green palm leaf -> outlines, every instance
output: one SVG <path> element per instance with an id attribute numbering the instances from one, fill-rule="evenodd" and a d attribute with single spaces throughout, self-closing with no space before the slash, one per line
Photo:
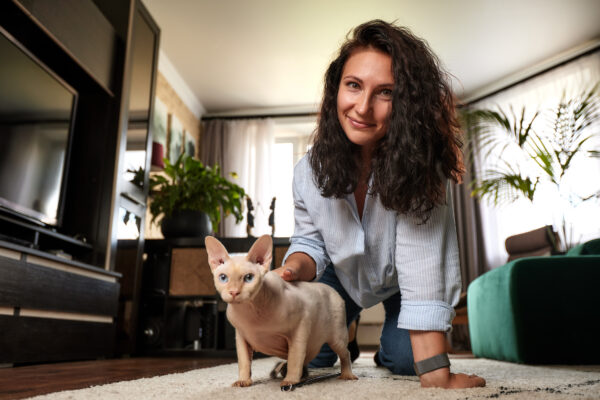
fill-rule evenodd
<path id="1" fill-rule="evenodd" d="M 473 151 L 478 151 L 484 159 L 488 157 L 494 152 L 497 152 L 500 158 L 505 150 L 509 147 L 517 146 L 522 149 L 529 137 L 533 132 L 533 124 L 540 112 L 536 112 L 530 119 L 526 119 L 526 107 L 522 107 L 519 118 L 517 118 L 511 105 L 510 110 L 511 117 L 509 117 L 505 111 L 498 107 L 497 110 L 483 109 L 469 110 L 463 112 L 462 119 L 467 127 L 467 138 L 470 143 Z M 507 134 L 505 135 L 498 135 L 498 127 Z"/>
<path id="2" fill-rule="evenodd" d="M 466 127 L 470 160 L 473 161 L 473 153 L 477 152 L 485 162 L 493 165 L 501 163 L 501 167 L 489 167 L 483 171 L 481 179 L 472 185 L 472 194 L 481 198 L 485 198 L 498 205 L 513 201 L 522 196 L 532 201 L 538 184 L 543 181 L 559 186 L 564 175 L 578 156 L 600 157 L 600 149 L 587 146 L 591 139 L 599 134 L 598 124 L 600 120 L 600 81 L 590 88 L 569 99 L 564 92 L 558 105 L 547 114 L 537 111 L 528 119 L 525 107 L 521 108 L 517 114 L 511 105 L 507 113 L 499 107 L 492 109 L 463 110 L 461 117 Z M 535 168 L 526 175 L 502 160 L 504 152 L 510 147 L 525 162 L 530 161 Z M 540 115 L 546 115 L 546 125 L 549 129 L 540 134 L 533 129 L 534 123 Z M 598 197 L 593 195 L 585 198 L 578 196 L 585 200 Z"/>
<path id="3" fill-rule="evenodd" d="M 528 146 L 527 152 L 529 156 L 540 169 L 546 174 L 546 178 L 550 180 L 552 183 L 557 184 L 562 176 L 562 169 L 558 176 L 555 168 L 556 160 L 556 154 L 547 146 L 542 138 L 536 134 L 533 134 L 528 142 Z"/>
<path id="4" fill-rule="evenodd" d="M 532 182 L 531 178 L 523 176 L 519 170 L 504 162 L 503 167 L 487 170 L 480 181 L 473 181 L 472 186 L 472 195 L 488 201 L 492 204 L 498 206 L 507 204 L 515 201 L 522 197 L 528 198 L 532 202 L 539 179 Z"/>

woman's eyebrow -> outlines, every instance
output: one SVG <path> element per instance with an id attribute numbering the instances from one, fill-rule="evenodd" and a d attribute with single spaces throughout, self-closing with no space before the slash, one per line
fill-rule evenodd
<path id="1" fill-rule="evenodd" d="M 357 81 L 361 83 L 364 82 L 359 77 L 352 75 L 346 75 L 342 77 L 343 80 L 348 79 L 352 79 Z"/>
<path id="2" fill-rule="evenodd" d="M 360 78 L 354 75 L 347 75 L 342 77 L 342 80 L 345 80 L 350 79 L 358 81 L 359 83 L 363 83 L 363 80 Z M 394 86 L 394 82 L 385 82 L 377 85 L 376 86 L 377 88 L 384 87 L 392 87 Z"/>

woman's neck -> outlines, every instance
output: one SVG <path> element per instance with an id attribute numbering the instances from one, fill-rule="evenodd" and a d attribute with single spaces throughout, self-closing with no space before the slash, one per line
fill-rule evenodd
<path id="1" fill-rule="evenodd" d="M 368 192 L 368 186 L 366 182 L 360 181 L 357 186 L 354 192 L 355 202 L 356 202 L 359 218 L 362 222 L 363 211 L 367 192 Z"/>
<path id="2" fill-rule="evenodd" d="M 358 183 L 354 192 L 354 195 L 360 220 L 362 221 L 363 211 L 366 197 L 368 190 L 368 180 L 370 175 L 371 165 L 371 159 L 372 149 L 368 149 L 364 145 L 361 150 L 361 156 L 360 165 L 362 166 L 360 170 L 360 177 Z"/>

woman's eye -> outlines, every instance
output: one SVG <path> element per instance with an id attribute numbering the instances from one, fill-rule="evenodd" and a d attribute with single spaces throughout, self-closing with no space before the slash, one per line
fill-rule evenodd
<path id="1" fill-rule="evenodd" d="M 228 279 L 227 275 L 223 274 L 220 274 L 218 278 L 221 283 L 225 283 L 229 280 Z"/>
<path id="2" fill-rule="evenodd" d="M 380 92 L 381 95 L 385 97 L 391 97 L 392 95 L 392 90 L 390 89 L 382 89 Z"/>
<path id="3" fill-rule="evenodd" d="M 352 89 L 358 89 L 359 87 L 358 83 L 354 82 L 349 82 L 345 85 L 348 87 Z"/>
<path id="4" fill-rule="evenodd" d="M 244 277 L 244 282 L 249 283 L 254 279 L 254 274 L 246 274 Z"/>

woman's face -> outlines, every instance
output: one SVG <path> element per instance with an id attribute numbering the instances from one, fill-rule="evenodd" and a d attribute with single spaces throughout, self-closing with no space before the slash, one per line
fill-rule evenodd
<path id="1" fill-rule="evenodd" d="M 390 56 L 378 50 L 371 48 L 355 50 L 345 63 L 343 70 L 337 97 L 337 112 L 340 123 L 346 135 L 351 142 L 357 145 L 372 149 L 379 139 L 385 135 L 387 130 L 389 117 L 392 109 L 392 92 L 394 85 L 394 81 L 392 73 L 392 62 Z"/>

